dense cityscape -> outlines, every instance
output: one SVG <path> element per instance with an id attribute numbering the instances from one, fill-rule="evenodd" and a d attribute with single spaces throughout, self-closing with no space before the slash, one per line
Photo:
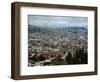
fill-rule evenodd
<path id="1" fill-rule="evenodd" d="M 65 65 L 82 64 L 87 64 L 88 62 L 88 55 L 87 50 L 88 52 L 87 48 L 88 49 L 87 43 L 88 37 L 87 37 L 88 35 L 87 28 L 81 27 L 67 27 L 65 28 L 61 27 L 60 29 L 54 28 L 43 28 L 31 25 L 28 25 L 28 66 L 44 66 L 61 65 Z"/>

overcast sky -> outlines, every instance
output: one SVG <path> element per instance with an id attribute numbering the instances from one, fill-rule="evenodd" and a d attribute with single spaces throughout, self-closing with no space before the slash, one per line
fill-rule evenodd
<path id="1" fill-rule="evenodd" d="M 63 16 L 41 16 L 29 15 L 28 17 L 28 21 L 29 25 L 39 26 L 40 27 L 53 28 L 67 27 L 75 27 L 73 26 L 77 27 L 75 26 L 80 27 L 86 27 L 84 28 L 88 27 L 88 18 L 86 17 L 77 17 L 65 16 L 67 17 Z"/>

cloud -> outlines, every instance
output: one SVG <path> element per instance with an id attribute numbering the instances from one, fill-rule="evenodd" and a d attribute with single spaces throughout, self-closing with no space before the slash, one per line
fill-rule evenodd
<path id="1" fill-rule="evenodd" d="M 80 27 L 87 27 L 88 25 L 88 18 L 86 17 L 78 17 L 64 16 L 40 16 L 36 15 L 38 16 L 34 15 L 29 15 L 28 18 L 28 23 L 31 25 L 42 27 L 50 28 L 54 28 L 57 27 L 55 28 L 66 27 L 75 27 L 73 26 L 77 27 L 75 26 Z"/>

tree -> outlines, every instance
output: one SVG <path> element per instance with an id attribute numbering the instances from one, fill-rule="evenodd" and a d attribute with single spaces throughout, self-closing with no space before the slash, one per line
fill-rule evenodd
<path id="1" fill-rule="evenodd" d="M 87 54 L 87 50 L 86 52 L 84 48 L 78 48 L 75 52 L 74 56 L 75 55 L 73 58 L 73 64 L 87 64 L 87 58 L 88 60 Z"/>
<path id="2" fill-rule="evenodd" d="M 55 65 L 61 65 L 62 63 L 61 55 L 59 54 L 53 61 L 52 59 L 52 64 Z"/>
<path id="3" fill-rule="evenodd" d="M 72 57 L 72 55 L 69 51 L 68 54 L 65 59 L 68 64 L 87 64 L 88 62 L 88 60 L 87 49 L 86 52 L 84 48 L 78 48 L 77 50 L 76 48 L 74 55 L 73 53 L 74 57 Z"/>
<path id="4" fill-rule="evenodd" d="M 37 56 L 37 60 L 40 61 L 44 61 L 45 59 L 41 54 L 38 58 Z"/>
<path id="5" fill-rule="evenodd" d="M 67 60 L 65 61 L 69 64 L 72 64 L 73 62 L 72 55 L 69 51 L 68 54 L 65 59 Z"/>

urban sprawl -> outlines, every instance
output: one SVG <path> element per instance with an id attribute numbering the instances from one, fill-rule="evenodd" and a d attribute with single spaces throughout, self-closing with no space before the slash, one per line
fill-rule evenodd
<path id="1" fill-rule="evenodd" d="M 78 28 L 81 30 L 77 31 L 76 27 L 70 27 L 72 28 L 68 27 L 71 29 L 63 30 L 57 30 L 59 29 L 49 30 L 51 29 L 42 30 L 38 29 L 37 31 L 37 28 L 33 29 L 34 30 L 36 31 L 29 30 L 28 33 L 28 66 L 44 66 L 61 65 L 65 65 L 82 64 L 87 64 L 88 58 L 87 53 L 88 55 L 87 50 L 87 37 L 88 39 L 87 34 L 87 29 L 82 29 L 82 27 L 77 27 Z M 34 26 L 32 27 L 34 28 Z"/>

